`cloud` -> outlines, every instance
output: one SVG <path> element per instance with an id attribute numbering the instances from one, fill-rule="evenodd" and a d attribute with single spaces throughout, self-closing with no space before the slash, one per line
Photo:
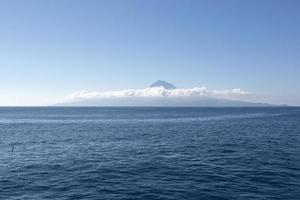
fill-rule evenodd
<path id="1" fill-rule="evenodd" d="M 69 95 L 65 98 L 64 102 L 74 102 L 86 100 L 97 100 L 113 98 L 116 99 L 116 98 L 145 97 L 203 97 L 214 97 L 227 98 L 238 97 L 248 95 L 251 93 L 238 88 L 233 89 L 217 90 L 210 90 L 205 87 L 184 88 L 172 89 L 166 89 L 162 87 L 149 87 L 144 89 L 132 89 L 116 91 L 94 92 L 89 92 L 84 90 L 82 91 L 77 91 Z"/>

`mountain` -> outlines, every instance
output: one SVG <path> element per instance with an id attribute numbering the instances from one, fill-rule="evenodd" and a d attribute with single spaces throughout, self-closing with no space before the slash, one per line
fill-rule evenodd
<path id="1" fill-rule="evenodd" d="M 172 84 L 163 80 L 159 80 L 155 82 L 151 85 L 149 86 L 152 87 L 163 87 L 163 88 L 171 90 L 172 89 L 176 89 L 176 87 Z"/>
<path id="2" fill-rule="evenodd" d="M 239 89 L 225 90 L 217 91 L 219 90 L 209 90 L 204 87 L 196 88 L 177 88 L 172 84 L 162 80 L 158 80 L 149 87 L 142 89 L 133 89 L 117 91 L 95 92 L 91 92 L 79 91 L 69 95 L 65 102 L 55 105 L 62 106 L 173 106 L 178 107 L 182 106 L 207 107 L 249 107 L 270 106 L 274 106 L 274 105 L 262 103 L 255 103 L 235 100 L 227 99 L 225 98 L 224 93 L 230 96 L 231 95 L 245 95 L 247 93 Z M 217 95 L 221 93 L 221 97 Z"/>
<path id="3" fill-rule="evenodd" d="M 230 100 L 217 98 L 205 97 L 123 97 L 121 98 L 108 98 L 94 99 L 90 99 L 79 101 L 66 103 L 62 104 L 58 104 L 58 106 L 147 106 L 151 107 L 152 106 L 157 107 L 161 106 L 172 107 L 255 107 L 270 106 L 274 106 L 274 105 L 263 103 L 255 103 L 240 101 Z"/>

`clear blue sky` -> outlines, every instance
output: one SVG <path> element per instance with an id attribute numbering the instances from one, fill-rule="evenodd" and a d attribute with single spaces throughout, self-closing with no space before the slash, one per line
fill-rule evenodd
<path id="1" fill-rule="evenodd" d="M 206 86 L 213 89 L 240 88 L 252 92 L 251 100 L 275 103 L 286 103 L 300 106 L 300 0 L 198 0 L 152 0 L 148 1 L 112 0 L 0 0 L 0 105 L 41 105 L 55 101 L 76 90 L 112 90 L 134 88 L 144 88 L 158 79 L 166 80 L 180 87 Z"/>

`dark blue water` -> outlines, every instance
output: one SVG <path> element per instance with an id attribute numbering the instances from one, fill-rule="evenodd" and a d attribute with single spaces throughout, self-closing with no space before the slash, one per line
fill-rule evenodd
<path id="1" fill-rule="evenodd" d="M 300 108 L 291 108 L 0 108 L 0 199 L 121 199 L 231 199 L 300 199 Z"/>

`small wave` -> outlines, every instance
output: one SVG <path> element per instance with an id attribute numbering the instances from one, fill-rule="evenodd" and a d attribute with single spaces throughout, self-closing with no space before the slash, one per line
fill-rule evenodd
<path id="1" fill-rule="evenodd" d="M 46 124 L 44 123 L 51 124 L 51 123 L 58 124 L 63 124 L 86 123 L 128 123 L 133 122 L 131 123 L 140 122 L 151 122 L 155 123 L 176 122 L 178 123 L 183 122 L 190 122 L 213 121 L 217 121 L 233 119 L 256 118 L 266 117 L 279 116 L 285 114 L 283 113 L 274 114 L 262 113 L 249 113 L 245 114 L 236 114 L 224 115 L 210 116 L 188 117 L 163 118 L 143 118 L 145 119 L 137 118 L 132 118 L 126 119 L 128 118 L 116 119 L 61 119 L 34 119 L 30 118 L 22 119 L 0 119 L 0 124 L 40 124 L 38 123 Z"/>
<path id="2" fill-rule="evenodd" d="M 278 116 L 283 114 L 274 114 L 260 113 L 256 113 L 254 114 L 244 114 L 228 115 L 224 115 L 199 117 L 194 117 L 176 118 L 168 118 L 154 119 L 150 119 L 138 120 L 138 121 L 165 122 L 187 122 L 192 121 L 190 122 L 197 121 L 218 121 L 231 119 L 235 119 L 252 118 L 269 117 L 274 116 Z"/>

